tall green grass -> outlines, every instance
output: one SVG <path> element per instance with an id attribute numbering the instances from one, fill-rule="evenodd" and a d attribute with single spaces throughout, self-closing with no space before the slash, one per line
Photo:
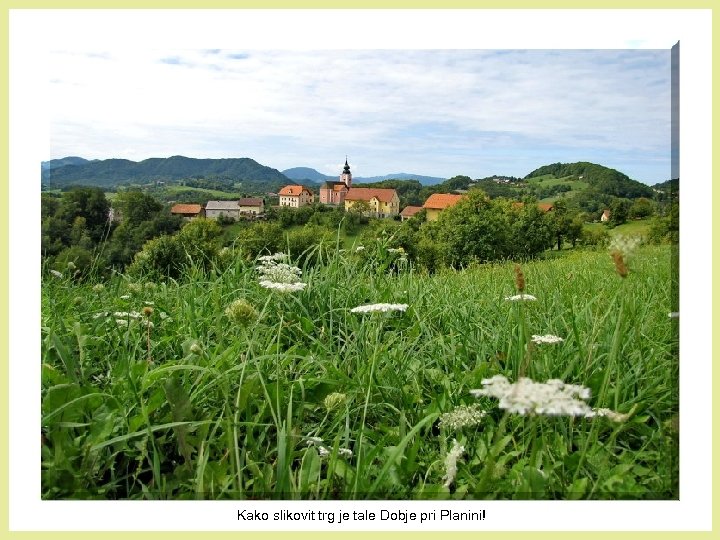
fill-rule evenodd
<path id="1" fill-rule="evenodd" d="M 615 273 L 611 258 L 605 252 L 568 252 L 565 257 L 523 264 L 527 291 L 538 301 L 515 304 L 504 299 L 515 293 L 512 264 L 489 264 L 426 276 L 407 267 L 391 269 L 366 252 L 323 252 L 309 259 L 320 263 L 304 269 L 305 291 L 283 295 L 259 287 L 254 262 L 238 257 L 206 274 L 192 269 L 180 280 L 153 284 L 116 276 L 102 287 L 47 275 L 42 287 L 42 497 L 47 498 L 215 499 L 272 498 L 292 499 L 557 498 L 677 498 L 678 347 L 671 312 L 670 260 L 668 247 L 643 247 L 629 263 L 630 273 L 624 280 Z M 497 373 L 515 381 L 521 374 L 539 381 L 555 378 L 591 388 L 590 405 L 632 414 L 626 422 L 614 423 L 606 419 L 506 415 L 491 398 L 474 399 L 469 392 Z M 438 418 L 459 406 L 479 403 L 488 413 L 478 425 L 453 431 L 443 428 Z M 254 305 L 258 317 L 244 324 L 232 321 L 224 310 L 239 297 Z M 354 306 L 380 302 L 409 304 L 406 313 L 351 314 Z M 455 439 L 465 448 L 454 481 L 446 485 L 444 460 Z M 566 341 L 536 346 L 527 338 L 533 334 L 556 334 Z M 152 306 L 151 315 L 115 317 L 114 312 L 139 312 Z"/>

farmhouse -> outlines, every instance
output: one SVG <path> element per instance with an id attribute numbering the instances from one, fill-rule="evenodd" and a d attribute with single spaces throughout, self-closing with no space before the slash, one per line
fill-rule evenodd
<path id="1" fill-rule="evenodd" d="M 229 218 L 240 219 L 241 216 L 248 215 L 257 215 L 264 212 L 264 201 L 260 198 L 243 198 L 236 201 L 208 201 L 205 207 L 205 214 L 208 219 L 216 219 L 222 216 Z"/>
<path id="2" fill-rule="evenodd" d="M 600 219 L 601 222 L 605 222 L 609 221 L 610 217 L 610 211 L 609 209 L 605 209 L 602 214 L 600 218 Z"/>
<path id="3" fill-rule="evenodd" d="M 426 211 L 426 219 L 429 221 L 437 220 L 440 212 L 445 209 L 458 203 L 463 197 L 463 195 L 444 194 L 436 193 L 427 198 L 423 206 Z"/>
<path id="4" fill-rule="evenodd" d="M 171 215 L 178 215 L 182 217 L 186 220 L 191 220 L 200 217 L 204 217 L 205 213 L 202 205 L 198 204 L 188 204 L 178 203 L 171 207 Z"/>
<path id="5" fill-rule="evenodd" d="M 314 203 L 314 194 L 306 187 L 299 185 L 289 185 L 282 188 L 278 193 L 280 206 L 286 206 L 296 208 Z"/>
<path id="6" fill-rule="evenodd" d="M 240 198 L 237 203 L 241 214 L 251 214 L 256 215 L 264 213 L 265 207 L 264 200 L 261 198 Z"/>
<path id="7" fill-rule="evenodd" d="M 320 187 L 320 202 L 323 204 L 328 204 L 342 206 L 344 203 L 346 196 L 352 185 L 352 175 L 346 158 L 345 164 L 338 181 L 327 181 Z"/>
<path id="8" fill-rule="evenodd" d="M 365 213 L 373 217 L 392 217 L 399 214 L 399 197 L 395 189 L 381 188 L 350 188 L 345 197 L 345 210 L 348 211 L 357 203 L 364 202 L 369 206 L 369 210 Z"/>
<path id="9" fill-rule="evenodd" d="M 400 214 L 401 218 L 401 222 L 411 218 L 423 209 L 422 207 L 418 206 L 411 206 L 409 205 L 404 208 Z"/>

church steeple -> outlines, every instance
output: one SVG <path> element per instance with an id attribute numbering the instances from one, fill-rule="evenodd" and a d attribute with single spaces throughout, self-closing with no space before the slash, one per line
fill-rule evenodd
<path id="1" fill-rule="evenodd" d="M 347 156 L 345 163 L 341 176 L 340 174 L 340 181 L 342 182 L 349 188 L 351 187 L 352 179 L 352 175 L 350 171 L 350 167 L 348 163 Z"/>

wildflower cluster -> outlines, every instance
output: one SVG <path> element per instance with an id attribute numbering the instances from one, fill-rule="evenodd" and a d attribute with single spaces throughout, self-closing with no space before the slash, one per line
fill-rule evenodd
<path id="1" fill-rule="evenodd" d="M 334 392 L 326 396 L 323 402 L 325 407 L 327 411 L 331 411 L 341 406 L 345 403 L 346 399 L 346 394 Z"/>
<path id="2" fill-rule="evenodd" d="M 484 388 L 470 391 L 475 397 L 486 396 L 499 399 L 499 407 L 511 413 L 537 415 L 594 416 L 593 410 L 583 401 L 590 398 L 590 389 L 579 385 L 566 384 L 558 379 L 551 379 L 544 383 L 539 383 L 527 378 L 521 378 L 515 383 L 511 384 L 505 376 L 496 375 L 490 379 L 484 379 L 482 383 Z"/>
<path id="3" fill-rule="evenodd" d="M 439 420 L 440 426 L 449 430 L 458 430 L 467 427 L 472 427 L 478 425 L 487 414 L 478 404 L 469 406 L 463 405 L 456 408 L 452 411 L 441 415 Z"/>
<path id="4" fill-rule="evenodd" d="M 318 450 L 320 457 L 325 457 L 330 456 L 331 450 L 322 444 L 323 443 L 323 439 L 319 437 L 312 436 L 306 438 L 306 443 L 308 447 L 316 446 Z M 337 454 L 342 457 L 351 458 L 353 454 L 352 450 L 345 448 L 339 448 Z"/>
<path id="5" fill-rule="evenodd" d="M 484 388 L 469 391 L 473 396 L 478 397 L 485 396 L 497 398 L 499 402 L 499 407 L 515 414 L 526 415 L 566 416 L 605 417 L 615 422 L 625 422 L 635 410 L 623 414 L 605 408 L 593 409 L 584 400 L 590 399 L 590 389 L 580 385 L 567 384 L 558 379 L 552 379 L 540 384 L 528 378 L 521 378 L 515 383 L 511 384 L 506 377 L 498 374 L 493 377 L 482 381 Z"/>
<path id="6" fill-rule="evenodd" d="M 261 287 L 278 291 L 279 292 L 294 292 L 303 290 L 307 285 L 301 281 L 302 270 L 296 266 L 277 261 L 285 259 L 286 255 L 282 253 L 277 253 L 273 255 L 264 256 L 259 258 L 260 264 L 257 268 L 259 275 L 259 283 Z"/>
<path id="7" fill-rule="evenodd" d="M 461 445 L 453 438 L 453 447 L 447 454 L 445 460 L 445 476 L 443 477 L 445 481 L 444 486 L 449 487 L 454 481 L 457 471 L 457 461 L 465 451 L 465 447 Z"/>
<path id="8" fill-rule="evenodd" d="M 235 323 L 242 326 L 247 326 L 256 320 L 258 316 L 257 312 L 253 306 L 244 299 L 237 299 L 230 304 L 225 310 L 225 313 L 228 318 Z"/>
<path id="9" fill-rule="evenodd" d="M 506 301 L 535 301 L 538 299 L 534 296 L 529 294 L 523 294 L 516 295 L 508 297 L 505 298 Z"/>
<path id="10" fill-rule="evenodd" d="M 547 343 L 548 344 L 552 344 L 562 342 L 565 340 L 563 338 L 558 336 L 548 334 L 546 335 L 532 335 L 531 339 L 534 343 L 539 344 Z"/>
<path id="11" fill-rule="evenodd" d="M 408 304 L 396 304 L 381 303 L 377 304 L 374 304 L 358 306 L 349 310 L 353 313 L 369 313 L 378 312 L 401 311 L 405 311 L 409 307 Z"/>

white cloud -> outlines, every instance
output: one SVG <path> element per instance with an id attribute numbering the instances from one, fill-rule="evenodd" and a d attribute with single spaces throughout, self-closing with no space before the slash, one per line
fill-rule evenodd
<path id="1" fill-rule="evenodd" d="M 51 71 L 52 157 L 85 153 L 85 157 L 102 158 L 119 156 L 120 148 L 134 148 L 137 152 L 124 156 L 133 159 L 179 154 L 207 157 L 239 152 L 278 169 L 324 163 L 331 157 L 320 152 L 349 153 L 368 162 L 368 175 L 400 170 L 446 176 L 460 171 L 448 169 L 441 156 L 471 153 L 474 147 L 491 156 L 498 149 L 514 147 L 519 156 L 533 146 L 554 147 L 568 160 L 578 160 L 601 149 L 669 155 L 669 51 L 642 50 L 578 51 L 361 50 L 357 51 L 221 50 L 124 50 L 52 53 Z M 456 166 L 472 176 L 483 176 L 481 160 L 468 154 Z M 527 174 L 509 162 L 503 172 Z M 395 155 L 391 164 L 382 157 Z"/>

